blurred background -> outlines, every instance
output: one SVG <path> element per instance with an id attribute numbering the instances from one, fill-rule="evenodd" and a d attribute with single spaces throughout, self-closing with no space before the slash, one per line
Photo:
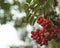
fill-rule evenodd
<path id="1" fill-rule="evenodd" d="M 32 13 L 32 11 L 30 9 L 28 10 L 28 5 L 27 4 L 28 4 L 27 2 L 29 2 L 30 0 L 29 1 L 27 0 L 27 2 L 26 2 L 26 0 L 0 0 L 0 48 L 45 48 L 45 46 L 42 46 L 41 47 L 38 44 L 36 44 L 34 40 L 32 40 L 30 36 L 32 35 L 30 34 L 32 30 L 35 30 L 38 27 L 39 28 L 42 29 L 42 27 L 40 26 L 36 22 L 35 24 L 33 23 L 32 24 L 34 24 L 34 26 L 33 25 L 30 25 L 31 22 L 28 23 L 26 23 L 26 16 L 29 14 L 29 10 L 30 10 L 30 13 Z M 58 6 L 55 9 L 57 11 L 57 14 L 60 14 L 60 0 L 58 0 L 59 3 L 58 4 Z M 30 6 L 30 5 L 32 6 L 31 4 L 32 4 L 32 2 L 33 0 L 31 1 L 31 4 L 29 5 Z M 33 20 L 33 22 L 36 20 Z M 26 9 L 24 10 L 24 9 Z M 55 47 L 54 48 L 55 48 Z"/>

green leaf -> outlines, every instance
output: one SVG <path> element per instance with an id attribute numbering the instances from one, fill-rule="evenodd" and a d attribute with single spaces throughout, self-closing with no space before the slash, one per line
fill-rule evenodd
<path id="1" fill-rule="evenodd" d="M 31 14 L 26 17 L 27 21 L 28 23 L 28 21 L 31 16 Z"/>
<path id="2" fill-rule="evenodd" d="M 32 16 L 30 16 L 29 21 L 30 25 L 32 22 L 32 20 L 35 18 Z"/>
<path id="3" fill-rule="evenodd" d="M 7 17 L 5 16 L 1 18 L 1 24 L 5 24 L 7 20 Z"/>
<path id="4" fill-rule="evenodd" d="M 27 17 L 30 13 L 29 8 L 29 5 L 28 4 L 24 4 L 23 7 L 24 11 L 25 11 Z"/>
<path id="5" fill-rule="evenodd" d="M 1 4 L 1 8 L 5 10 L 5 11 L 9 11 L 10 9 L 10 4 L 8 3 L 3 3 L 5 4 Z"/>
<path id="6" fill-rule="evenodd" d="M 33 26 L 36 20 L 37 19 L 35 19 L 32 20 L 32 24 Z"/>
<path id="7" fill-rule="evenodd" d="M 15 21 L 15 25 L 14 26 L 15 28 L 24 27 L 27 25 L 26 23 L 22 21 L 22 18 L 17 19 Z"/>
<path id="8" fill-rule="evenodd" d="M 26 0 L 27 3 L 29 3 L 33 0 Z"/>
<path id="9" fill-rule="evenodd" d="M 4 0 L 0 0 L 0 4 L 3 4 L 4 2 Z"/>
<path id="10" fill-rule="evenodd" d="M 45 0 L 38 0 L 38 4 L 42 5 L 45 4 Z"/>

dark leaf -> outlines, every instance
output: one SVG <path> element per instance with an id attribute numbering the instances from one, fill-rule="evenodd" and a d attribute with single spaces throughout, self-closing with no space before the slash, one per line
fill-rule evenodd
<path id="1" fill-rule="evenodd" d="M 26 0 L 27 3 L 29 3 L 33 0 Z"/>

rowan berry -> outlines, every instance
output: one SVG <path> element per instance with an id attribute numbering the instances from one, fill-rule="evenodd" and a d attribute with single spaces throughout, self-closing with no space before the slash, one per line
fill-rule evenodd
<path id="1" fill-rule="evenodd" d="M 56 39 L 55 37 L 58 32 L 59 31 L 57 26 L 53 26 L 52 28 L 51 22 L 47 19 L 39 18 L 37 21 L 37 23 L 41 25 L 43 28 L 42 30 L 38 29 L 36 29 L 36 30 L 31 32 L 32 35 L 31 36 L 35 41 L 36 39 L 36 43 L 40 44 L 40 46 L 44 45 L 48 45 L 48 41 L 52 40 L 53 38 L 56 42 L 58 40 L 56 36 Z"/>

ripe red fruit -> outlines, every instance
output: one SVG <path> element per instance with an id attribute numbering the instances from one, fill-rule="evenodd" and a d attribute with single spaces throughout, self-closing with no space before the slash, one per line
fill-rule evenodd
<path id="1" fill-rule="evenodd" d="M 43 37 L 45 35 L 42 33 L 39 35 Z"/>
<path id="2" fill-rule="evenodd" d="M 31 32 L 31 34 L 36 35 L 36 32 Z"/>
<path id="3" fill-rule="evenodd" d="M 46 19 L 45 22 L 47 25 L 49 22 L 49 20 Z"/>
<path id="4" fill-rule="evenodd" d="M 45 42 L 45 38 L 42 38 L 42 42 Z"/>
<path id="5" fill-rule="evenodd" d="M 43 22 L 44 21 L 43 18 L 39 18 L 37 21 L 38 24 L 39 22 L 39 24 Z"/>
<path id="6" fill-rule="evenodd" d="M 51 32 L 52 35 L 56 34 L 54 33 L 56 32 Z"/>
<path id="7" fill-rule="evenodd" d="M 31 34 L 34 34 L 34 31 L 32 31 Z"/>
<path id="8" fill-rule="evenodd" d="M 57 37 L 55 38 L 54 39 L 55 36 L 58 32 L 58 27 L 56 26 L 52 27 L 51 23 L 52 24 L 49 20 L 41 18 L 40 18 L 37 20 L 37 23 L 41 25 L 43 28 L 42 30 L 38 29 L 36 29 L 36 30 L 31 32 L 32 35 L 31 36 L 35 41 L 36 39 L 36 43 L 40 44 L 40 46 L 44 45 L 48 45 L 48 41 L 52 40 L 53 38 L 56 42 L 57 41 Z"/>
<path id="9" fill-rule="evenodd" d="M 40 30 L 38 29 L 36 29 L 37 34 Z"/>
<path id="10" fill-rule="evenodd" d="M 31 39 L 32 38 L 35 36 L 31 35 Z"/>
<path id="11" fill-rule="evenodd" d="M 42 44 L 41 42 L 40 46 L 44 45 Z"/>
<path id="12" fill-rule="evenodd" d="M 42 24 L 41 22 L 41 26 L 45 27 L 44 26 L 46 25 L 44 21 Z"/>
<path id="13" fill-rule="evenodd" d="M 34 36 L 33 39 L 36 40 L 37 38 L 37 36 Z"/>
<path id="14" fill-rule="evenodd" d="M 48 45 L 48 42 L 46 40 L 45 45 Z"/>
<path id="15" fill-rule="evenodd" d="M 38 37 L 37 36 L 36 41 L 39 41 L 40 37 Z"/>

